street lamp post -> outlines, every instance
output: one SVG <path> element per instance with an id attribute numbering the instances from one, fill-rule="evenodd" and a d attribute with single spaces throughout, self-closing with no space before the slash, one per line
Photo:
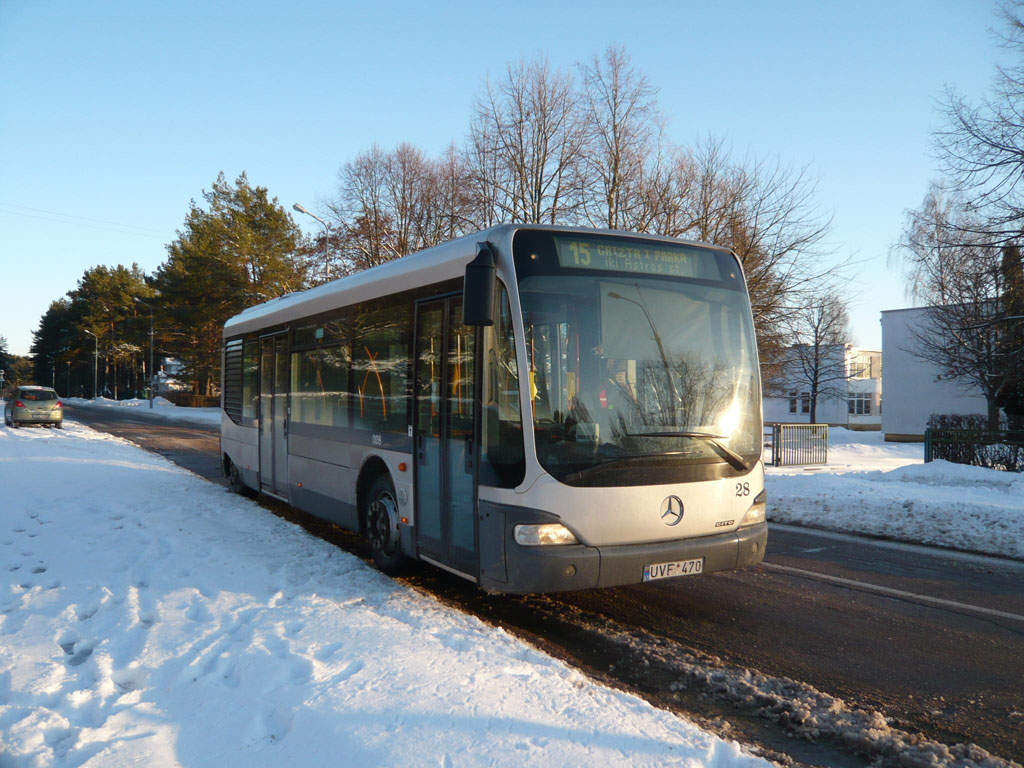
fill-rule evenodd
<path id="1" fill-rule="evenodd" d="M 150 383 L 149 392 L 149 408 L 153 409 L 153 402 L 156 379 L 154 369 L 154 315 L 152 306 L 136 297 L 132 297 L 135 302 L 142 305 L 148 309 L 150 313 L 150 349 L 149 372 Z"/>
<path id="2" fill-rule="evenodd" d="M 98 336 L 94 333 L 86 329 L 82 329 L 88 334 L 93 336 L 95 341 L 94 360 L 94 381 L 93 400 L 95 400 L 97 396 L 98 360 Z"/>
<path id="3" fill-rule="evenodd" d="M 325 264 L 326 276 L 330 281 L 330 263 L 327 259 L 330 243 L 329 239 L 330 233 L 330 226 L 322 219 L 309 211 L 300 204 L 295 202 L 292 208 L 296 211 L 307 215 L 319 222 L 325 228 Z"/>

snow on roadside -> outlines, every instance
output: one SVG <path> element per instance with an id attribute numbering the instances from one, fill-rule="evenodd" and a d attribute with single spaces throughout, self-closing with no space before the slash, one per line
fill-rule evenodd
<path id="1" fill-rule="evenodd" d="M 767 763 L 633 696 L 597 685 L 580 673 L 509 636 L 388 579 L 359 560 L 258 507 L 118 439 L 69 423 L 64 431 L 0 428 L 0 571 L 9 575 L 0 595 L 0 764 L 7 766 L 213 765 L 240 766 L 320 765 L 330 761 L 370 765 L 622 765 L 753 766 Z"/>
<path id="2" fill-rule="evenodd" d="M 923 464 L 923 444 L 884 443 L 882 434 L 830 428 L 829 463 L 823 467 L 768 467 L 766 473 L 769 521 L 809 525 L 838 531 L 882 536 L 894 539 L 1024 559 L 1024 475 L 939 461 Z"/>
<path id="3" fill-rule="evenodd" d="M 132 415 L 160 420 L 196 424 L 219 426 L 221 422 L 221 408 L 201 408 L 179 407 L 165 398 L 158 396 L 154 398 L 154 407 L 150 409 L 148 400 L 136 398 L 121 400 L 113 400 L 101 397 L 95 400 L 78 398 L 65 398 L 62 400 L 74 408 L 107 408 L 114 407 L 133 408 Z"/>

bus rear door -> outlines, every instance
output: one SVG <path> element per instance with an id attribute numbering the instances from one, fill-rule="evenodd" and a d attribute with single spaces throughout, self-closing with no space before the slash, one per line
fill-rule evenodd
<path id="1" fill-rule="evenodd" d="M 260 484 L 264 491 L 279 495 L 286 495 L 288 487 L 287 464 L 287 413 L 288 383 L 288 337 L 285 332 L 261 338 L 259 434 Z"/>

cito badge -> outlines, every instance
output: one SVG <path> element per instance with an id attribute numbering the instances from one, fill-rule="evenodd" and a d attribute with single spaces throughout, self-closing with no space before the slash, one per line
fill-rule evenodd
<path id="1" fill-rule="evenodd" d="M 682 501 L 677 495 L 670 495 L 662 501 L 660 515 L 662 522 L 669 526 L 673 526 L 677 525 L 682 521 L 684 514 L 684 506 Z"/>

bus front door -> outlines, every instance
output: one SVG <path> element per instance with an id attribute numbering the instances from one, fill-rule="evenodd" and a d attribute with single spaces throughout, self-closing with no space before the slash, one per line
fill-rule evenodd
<path id="1" fill-rule="evenodd" d="M 476 395 L 475 352 L 475 329 L 462 324 L 462 296 L 418 302 L 416 321 L 416 448 L 415 479 L 417 545 L 421 556 L 475 578 L 477 567 L 474 452 L 474 432 Z"/>
<path id="2" fill-rule="evenodd" d="M 288 372 L 288 347 L 287 334 L 278 334 L 261 338 L 259 435 L 260 483 L 264 491 L 280 495 L 287 495 L 287 420 Z"/>

